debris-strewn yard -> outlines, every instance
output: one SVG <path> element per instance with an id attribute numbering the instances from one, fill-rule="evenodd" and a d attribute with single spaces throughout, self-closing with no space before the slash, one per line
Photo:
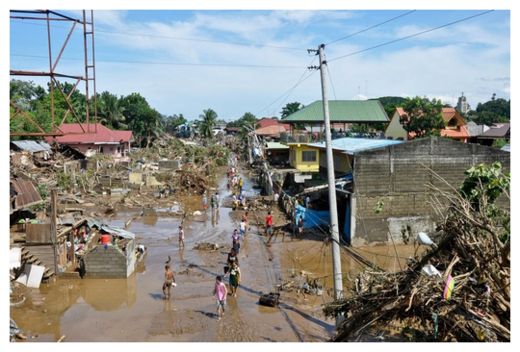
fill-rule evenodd
<path id="1" fill-rule="evenodd" d="M 500 209 L 495 203 L 501 196 L 508 200 L 509 176 L 503 175 L 499 163 L 488 166 L 480 165 L 467 171 L 467 177 L 461 189 L 449 193 L 438 190 L 438 196 L 434 201 L 437 205 L 448 202 L 449 210 L 444 213 L 444 219 L 438 228 L 438 240 L 424 256 L 413 259 L 405 270 L 395 273 L 380 272 L 371 270 L 359 275 L 351 291 L 351 297 L 325 306 L 325 313 L 332 316 L 340 314 L 345 317 L 334 340 L 339 341 L 368 340 L 377 336 L 382 339 L 395 339 L 413 341 L 510 341 L 510 243 L 509 212 Z"/>

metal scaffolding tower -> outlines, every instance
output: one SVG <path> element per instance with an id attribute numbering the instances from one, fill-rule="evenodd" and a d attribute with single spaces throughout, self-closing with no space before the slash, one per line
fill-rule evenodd
<path id="1" fill-rule="evenodd" d="M 10 70 L 10 76 L 49 77 L 50 105 L 52 124 L 51 130 L 47 131 L 26 112 L 12 101 L 9 102 L 14 111 L 12 118 L 19 116 L 26 119 L 29 123 L 36 127 L 39 132 L 21 132 L 11 133 L 11 136 L 59 136 L 65 134 L 58 127 L 65 122 L 70 113 L 80 125 L 83 133 L 90 133 L 90 123 L 92 119 L 95 124 L 97 117 L 96 82 L 94 36 L 94 19 L 93 10 L 87 11 L 83 10 L 81 19 L 73 17 L 49 10 L 10 10 L 10 16 L 11 20 L 37 20 L 46 22 L 47 40 L 47 51 L 49 66 L 49 71 Z M 63 53 L 68 44 L 77 26 L 82 27 L 83 35 L 84 72 L 77 75 L 59 73 L 57 68 Z M 70 23 L 71 27 L 55 59 L 53 61 L 51 22 L 61 22 Z M 83 80 L 85 87 L 85 116 L 83 120 L 72 104 L 70 98 Z M 54 90 L 58 90 L 68 108 L 62 116 L 56 116 L 54 97 Z M 60 79 L 70 79 L 75 80 L 72 90 L 66 95 L 59 80 Z M 82 123 L 87 123 L 85 129 Z M 61 123 L 56 124 L 57 120 Z"/>

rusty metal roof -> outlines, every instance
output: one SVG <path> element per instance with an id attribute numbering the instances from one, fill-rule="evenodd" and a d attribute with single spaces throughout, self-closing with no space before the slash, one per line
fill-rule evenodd
<path id="1" fill-rule="evenodd" d="M 42 200 L 41 196 L 32 182 L 28 180 L 18 179 L 11 179 L 10 183 L 12 190 L 16 193 L 16 198 L 14 208 L 11 202 L 11 210 L 15 210 L 31 205 L 36 204 L 41 202 Z"/>

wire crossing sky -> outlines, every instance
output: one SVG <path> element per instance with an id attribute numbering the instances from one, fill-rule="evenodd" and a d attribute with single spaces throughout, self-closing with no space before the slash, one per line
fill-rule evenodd
<path id="1" fill-rule="evenodd" d="M 97 90 L 107 90 L 121 96 L 139 91 L 160 112 L 167 115 L 182 113 L 189 118 L 197 118 L 203 109 L 212 108 L 225 120 L 235 119 L 249 111 L 260 116 L 279 115 L 285 103 L 297 101 L 306 105 L 321 99 L 319 77 L 306 69 L 311 59 L 306 50 L 315 49 L 321 43 L 326 43 L 326 54 L 330 67 L 332 90 L 337 99 L 363 99 L 384 96 L 424 96 L 440 98 L 445 103 L 454 104 L 463 91 L 472 107 L 491 98 L 493 93 L 508 100 L 510 93 L 510 11 L 489 11 L 479 10 L 463 11 L 411 10 L 330 11 L 129 11 L 95 11 Z M 10 47 L 11 69 L 48 70 L 45 27 L 33 21 L 12 19 L 10 23 Z M 56 70 L 65 73 L 82 72 L 82 34 L 76 31 Z M 54 58 L 70 27 L 60 23 L 52 26 Z M 70 16 L 78 16 L 78 12 L 66 11 Z M 32 79 L 45 86 L 45 80 Z"/>

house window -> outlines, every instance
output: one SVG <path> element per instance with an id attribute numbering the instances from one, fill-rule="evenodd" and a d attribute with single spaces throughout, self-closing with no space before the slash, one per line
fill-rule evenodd
<path id="1" fill-rule="evenodd" d="M 104 149 L 101 145 L 101 147 L 99 147 L 99 151 L 100 153 L 104 153 Z"/>
<path id="2" fill-rule="evenodd" d="M 119 153 L 121 153 L 121 148 L 119 145 L 117 148 L 117 153 L 121 154 Z"/>
<path id="3" fill-rule="evenodd" d="M 302 151 L 302 162 L 316 162 L 317 158 L 317 154 L 316 151 Z"/>

